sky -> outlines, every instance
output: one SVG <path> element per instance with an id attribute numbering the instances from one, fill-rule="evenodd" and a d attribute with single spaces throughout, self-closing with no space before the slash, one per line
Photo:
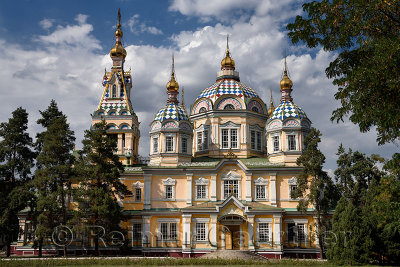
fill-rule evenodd
<path id="1" fill-rule="evenodd" d="M 127 51 L 125 70 L 131 69 L 133 78 L 132 101 L 134 110 L 139 117 L 141 134 L 139 152 L 143 156 L 149 156 L 149 125 L 157 111 L 166 104 L 166 88 L 171 68 L 171 55 L 174 54 L 177 80 L 185 89 L 185 105 L 188 110 L 201 91 L 215 82 L 216 75 L 225 51 L 227 33 L 230 37 L 230 50 L 242 82 L 254 89 L 268 106 L 270 102 L 270 89 L 272 89 L 275 106 L 279 104 L 280 97 L 279 86 L 283 71 L 283 59 L 286 50 L 289 74 L 294 84 L 292 95 L 295 103 L 302 107 L 313 124 L 323 135 L 320 147 L 326 158 L 325 168 L 331 175 L 336 166 L 336 153 L 339 145 L 368 154 L 379 154 L 387 158 L 399 150 L 398 144 L 376 145 L 376 130 L 360 134 L 359 127 L 346 120 L 340 123 L 330 121 L 332 111 L 340 105 L 334 98 L 335 88 L 325 74 L 325 68 L 338 55 L 320 48 L 310 49 L 301 44 L 293 45 L 287 36 L 286 25 L 294 20 L 295 16 L 303 14 L 300 0 L 220 0 L 216 1 L 200 0 L 121 0 L 99 1 L 2 0 L 0 11 L 0 91 L 3 103 L 0 107 L 0 122 L 7 121 L 13 110 L 21 106 L 29 112 L 29 132 L 33 138 L 42 129 L 35 122 L 40 117 L 39 110 L 45 110 L 52 99 L 56 100 L 61 110 L 68 116 L 68 120 L 77 138 L 77 148 L 80 148 L 84 132 L 90 126 L 91 114 L 96 109 L 103 91 L 102 80 L 104 69 L 110 70 L 112 62 L 108 54 L 115 41 L 114 36 L 118 7 L 122 15 L 123 44 Z"/>

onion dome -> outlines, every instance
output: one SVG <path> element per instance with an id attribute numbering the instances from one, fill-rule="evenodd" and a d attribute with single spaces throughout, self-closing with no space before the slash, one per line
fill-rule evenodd
<path id="1" fill-rule="evenodd" d="M 280 83 L 280 89 L 282 96 L 281 101 L 283 100 L 287 100 L 292 101 L 291 93 L 292 89 L 293 83 L 289 77 L 288 76 L 286 59 L 286 55 L 285 54 L 284 69 L 284 73 L 282 79 Z"/>
<path id="2" fill-rule="evenodd" d="M 282 101 L 275 109 L 272 113 L 270 120 L 278 119 L 283 121 L 289 118 L 296 118 L 301 120 L 302 119 L 307 118 L 307 116 L 303 109 L 298 106 L 291 101 L 287 100 L 286 101 Z"/>
<path id="3" fill-rule="evenodd" d="M 166 85 L 167 91 L 179 91 L 179 85 L 175 78 L 174 63 L 174 56 L 172 56 L 172 68 L 170 80 Z"/>
<path id="4" fill-rule="evenodd" d="M 118 10 L 118 20 L 117 29 L 115 32 L 116 42 L 114 46 L 110 51 L 110 57 L 120 57 L 125 58 L 127 54 L 127 53 L 123 46 L 122 45 L 122 39 L 123 33 L 121 29 L 121 25 L 120 23 L 121 17 L 120 10 Z"/>
<path id="5" fill-rule="evenodd" d="M 159 110 L 155 116 L 153 121 L 158 121 L 162 122 L 166 120 L 174 120 L 179 122 L 184 120 L 189 121 L 189 118 L 185 110 L 180 106 L 175 103 L 170 103 L 165 106 Z"/>
<path id="6" fill-rule="evenodd" d="M 204 97 L 210 99 L 214 103 L 221 97 L 228 95 L 234 95 L 242 99 L 246 104 L 251 98 L 255 97 L 259 98 L 258 94 L 254 90 L 248 86 L 234 79 L 223 79 L 219 80 L 215 83 L 202 91 L 200 95 L 196 99 L 196 100 Z"/>

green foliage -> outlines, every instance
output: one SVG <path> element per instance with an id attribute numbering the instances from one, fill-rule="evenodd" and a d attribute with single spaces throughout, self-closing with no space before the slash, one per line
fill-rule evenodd
<path id="1" fill-rule="evenodd" d="M 122 199 L 125 194 L 129 194 L 130 192 L 123 183 L 119 180 L 120 174 L 123 170 L 123 166 L 119 160 L 119 157 L 115 153 L 117 149 L 117 140 L 111 136 L 107 134 L 107 126 L 104 120 L 102 122 L 93 125 L 91 129 L 85 132 L 85 137 L 83 141 L 83 149 L 80 153 L 79 158 L 76 164 L 75 168 L 78 174 L 80 186 L 75 195 L 75 200 L 79 203 L 78 208 L 75 212 L 75 223 L 78 225 L 83 219 L 87 225 L 101 226 L 108 232 L 115 230 L 121 230 L 119 226 L 120 221 L 123 220 L 122 209 L 118 203 L 118 198 Z M 94 237 L 96 254 L 98 252 L 98 233 L 93 233 Z"/>
<path id="2" fill-rule="evenodd" d="M 67 205 L 66 200 L 67 196 L 71 194 L 71 178 L 73 174 L 73 168 L 74 158 L 72 154 L 75 139 L 73 131 L 69 127 L 65 114 L 54 118 L 43 117 L 52 123 L 46 124 L 47 130 L 40 134 L 42 144 L 40 153 L 37 158 L 38 168 L 36 171 L 33 183 L 37 193 L 37 197 L 36 218 L 38 225 L 35 233 L 40 243 L 51 235 L 56 226 L 60 225 L 66 225 L 67 221 L 66 212 L 67 214 Z M 48 110 L 53 109 L 52 105 L 56 105 L 53 100 Z"/>
<path id="3" fill-rule="evenodd" d="M 304 141 L 304 145 L 306 148 L 303 153 L 297 160 L 297 165 L 302 166 L 302 170 L 297 179 L 297 188 L 292 193 L 292 198 L 299 198 L 298 210 L 305 212 L 310 205 L 314 207 L 318 228 L 319 230 L 317 234 L 321 247 L 324 247 L 324 242 L 322 237 L 326 229 L 327 222 L 326 217 L 335 206 L 337 198 L 335 185 L 332 180 L 322 168 L 325 161 L 325 157 L 319 149 L 318 146 L 321 140 L 321 135 L 320 131 L 312 127 Z M 321 255 L 324 256 L 322 248 L 321 250 Z"/>
<path id="4" fill-rule="evenodd" d="M 400 139 L 400 89 L 400 71 L 398 67 L 400 63 L 400 9 L 398 1 L 390 0 L 371 1 L 367 0 L 339 0 L 333 1 L 323 0 L 310 2 L 303 5 L 305 16 L 297 16 L 294 23 L 288 24 L 289 36 L 294 44 L 304 40 L 308 47 L 315 47 L 321 45 L 326 51 L 337 51 L 338 55 L 336 59 L 332 61 L 326 70 L 327 78 L 334 78 L 333 83 L 338 86 L 338 91 L 335 95 L 336 100 L 340 100 L 341 106 L 333 112 L 331 120 L 343 121 L 344 117 L 350 115 L 349 120 L 358 125 L 361 131 L 366 132 L 376 125 L 378 134 L 377 141 L 382 144 Z"/>
<path id="5" fill-rule="evenodd" d="M 32 140 L 27 132 L 28 124 L 28 113 L 20 107 L 12 113 L 12 117 L 6 122 L 0 124 L 0 215 L 0 233 L 6 237 L 7 253 L 8 257 L 10 254 L 10 244 L 13 238 L 17 235 L 19 231 L 17 213 L 27 206 L 28 202 L 32 199 L 32 195 L 26 186 L 26 182 L 29 181 L 35 155 L 32 149 Z"/>

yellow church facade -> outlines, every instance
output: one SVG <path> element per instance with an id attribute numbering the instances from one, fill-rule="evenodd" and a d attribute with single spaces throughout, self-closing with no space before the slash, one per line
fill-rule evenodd
<path id="1" fill-rule="evenodd" d="M 258 253 L 268 258 L 295 257 L 317 257 L 319 252 L 312 206 L 307 213 L 297 212 L 298 199 L 292 199 L 290 193 L 297 185 L 296 179 L 302 168 L 296 165 L 296 159 L 302 154 L 304 138 L 311 127 L 311 122 L 304 111 L 294 103 L 291 94 L 293 84 L 287 73 L 286 62 L 280 86 L 281 96 L 280 104 L 275 107 L 271 99 L 268 107 L 255 91 L 241 81 L 227 43 L 226 53 L 215 81 L 199 93 L 188 110 L 178 99 L 180 88 L 175 76 L 175 66 L 172 59 L 171 77 L 166 86 L 166 104 L 156 112 L 148 133 L 150 137 L 150 161 L 146 164 L 140 162 L 138 149 L 141 135 L 139 128 L 140 118 L 135 114 L 131 99 L 131 90 L 134 86 L 131 72 L 124 70 L 126 52 L 122 44 L 122 31 L 119 23 L 115 33 L 116 43 L 110 52 L 113 64 L 110 70 L 105 72 L 102 83 L 104 87 L 99 103 L 92 117 L 92 125 L 104 119 L 109 126 L 108 133 L 117 139 L 118 147 L 117 153 L 126 168 L 120 179 L 133 194 L 119 199 L 126 219 L 120 223 L 127 232 L 128 248 L 131 254 L 163 256 L 195 257 L 218 250 L 243 250 Z M 21 227 L 28 227 L 29 223 L 23 215 L 20 220 Z M 23 236 L 18 239 L 21 248 L 27 242 Z"/>

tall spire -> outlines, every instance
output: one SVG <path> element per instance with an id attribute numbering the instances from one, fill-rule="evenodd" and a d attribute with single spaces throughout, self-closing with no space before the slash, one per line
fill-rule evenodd
<path id="1" fill-rule="evenodd" d="M 170 81 L 166 84 L 168 97 L 167 103 L 173 103 L 178 104 L 179 102 L 177 98 L 177 97 L 179 93 L 179 85 L 175 78 L 174 56 L 172 53 L 172 59 L 171 74 Z"/>
<path id="2" fill-rule="evenodd" d="M 118 67 L 122 67 L 122 64 L 127 54 L 122 44 L 122 40 L 123 34 L 121 27 L 121 13 L 119 8 L 118 13 L 118 20 L 117 29 L 115 33 L 116 42 L 114 46 L 110 51 L 110 56 L 112 59 L 114 64 L 113 65 Z"/>
<path id="3" fill-rule="evenodd" d="M 284 70 L 283 77 L 280 83 L 280 90 L 282 95 L 281 100 L 281 101 L 285 101 L 287 100 L 292 101 L 292 99 L 291 95 L 293 83 L 290 78 L 289 79 L 287 68 L 286 53 L 285 51 L 284 66 Z"/>
<path id="4" fill-rule="evenodd" d="M 181 104 L 182 108 L 185 108 L 184 103 L 184 88 L 182 85 L 182 89 Z"/>
<path id="5" fill-rule="evenodd" d="M 272 88 L 270 88 L 270 106 L 267 112 L 268 118 L 270 117 L 275 109 L 274 103 L 273 103 Z"/>

